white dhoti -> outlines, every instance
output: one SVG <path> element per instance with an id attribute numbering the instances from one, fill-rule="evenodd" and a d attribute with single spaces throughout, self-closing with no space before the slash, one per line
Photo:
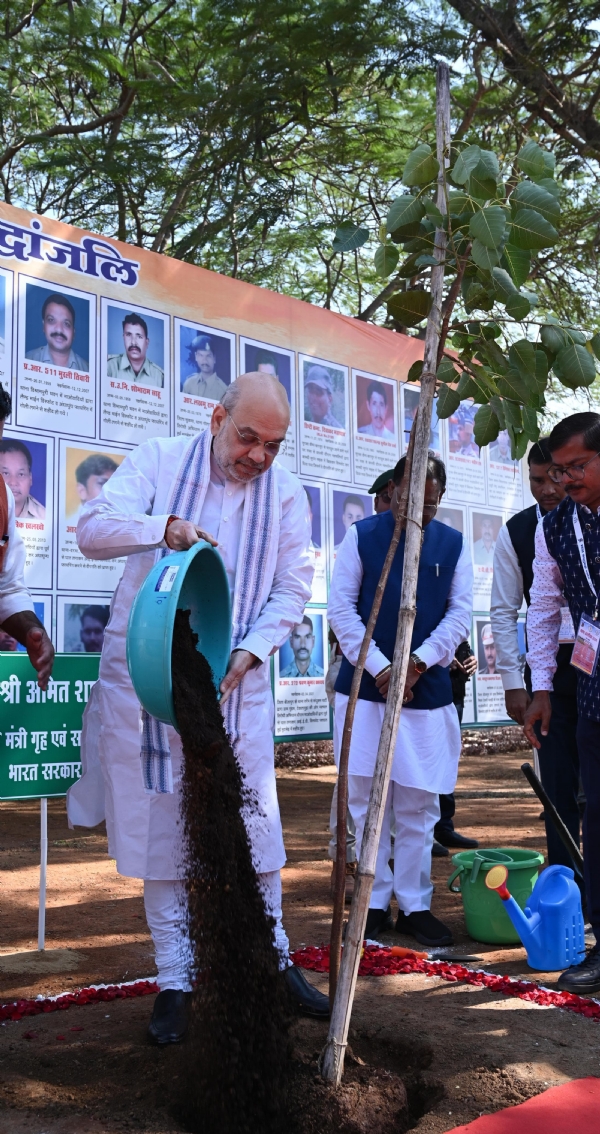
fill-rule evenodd
<path id="1" fill-rule="evenodd" d="M 432 892 L 430 878 L 433 829 L 439 817 L 439 793 L 449 794 L 454 790 L 461 745 L 459 721 L 455 706 L 451 705 L 431 710 L 402 710 L 378 854 L 371 906 L 375 909 L 386 909 L 393 893 L 404 914 L 430 909 Z M 349 765 L 349 809 L 356 828 L 356 852 L 360 861 L 360 850 L 385 707 L 383 703 L 358 700 L 354 719 Z M 338 764 L 348 696 L 337 693 L 335 700 L 334 733 L 334 756 Z M 392 823 L 395 819 L 394 871 L 389 867 Z"/>

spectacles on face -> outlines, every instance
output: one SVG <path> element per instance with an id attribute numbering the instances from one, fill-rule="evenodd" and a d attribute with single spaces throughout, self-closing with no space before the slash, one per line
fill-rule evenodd
<path id="1" fill-rule="evenodd" d="M 582 465 L 575 464 L 563 467 L 555 465 L 550 466 L 548 470 L 548 476 L 554 483 L 559 484 L 562 482 L 563 478 L 571 482 L 577 482 L 582 481 L 585 477 L 585 471 L 588 465 L 600 456 L 600 453 L 596 453 Z"/>
<path id="2" fill-rule="evenodd" d="M 229 411 L 226 410 L 227 415 L 234 427 L 242 444 L 249 449 L 258 444 L 262 446 L 266 453 L 271 456 L 283 455 L 286 450 L 286 440 L 264 442 L 254 434 L 246 431 L 240 431 Z"/>

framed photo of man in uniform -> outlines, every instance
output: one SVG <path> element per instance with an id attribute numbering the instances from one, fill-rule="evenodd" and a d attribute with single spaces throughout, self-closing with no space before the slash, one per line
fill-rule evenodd
<path id="1" fill-rule="evenodd" d="M 501 675 L 498 671 L 497 650 L 489 616 L 482 615 L 474 618 L 473 622 L 474 640 L 474 649 L 478 664 L 478 669 L 475 677 L 476 695 L 476 721 L 483 723 L 507 719 L 504 698 L 504 693 Z"/>
<path id="2" fill-rule="evenodd" d="M 176 430 L 178 434 L 194 435 L 206 429 L 210 422 L 213 410 L 235 377 L 236 367 L 236 351 L 235 334 L 187 320 L 175 318 L 175 410 Z"/>
<path id="3" fill-rule="evenodd" d="M 330 511 L 332 543 L 332 553 L 331 560 L 332 568 L 339 548 L 348 530 L 355 522 L 365 519 L 373 514 L 373 497 L 352 488 L 343 489 L 331 488 L 331 507 Z"/>
<path id="4" fill-rule="evenodd" d="M 21 275 L 19 287 L 17 373 L 15 425 L 27 428 L 44 428 L 57 431 L 65 428 L 66 419 L 70 431 L 82 437 L 95 436 L 96 414 L 95 358 L 96 296 L 63 285 L 55 286 Z"/>
<path id="5" fill-rule="evenodd" d="M 457 500 L 478 504 L 487 502 L 483 458 L 479 447 L 474 440 L 474 420 L 479 406 L 471 399 L 464 399 L 459 405 L 457 409 L 448 419 L 447 495 L 449 500 Z"/>
<path id="6" fill-rule="evenodd" d="M 278 460 L 292 471 L 297 471 L 297 449 L 296 445 L 297 423 L 297 409 L 295 363 L 295 352 L 281 347 L 275 347 L 267 343 L 241 336 L 240 341 L 240 356 L 239 369 L 240 373 L 259 372 L 272 375 L 277 378 L 285 390 L 290 407 L 290 423 L 286 436 L 285 450 L 279 454 Z"/>
<path id="7" fill-rule="evenodd" d="M 10 393 L 11 389 L 12 369 L 12 335 L 13 313 L 13 272 L 0 268 L 0 381 L 4 388 Z"/>
<path id="8" fill-rule="evenodd" d="M 137 306 L 103 298 L 101 302 L 101 349 L 100 436 L 103 440 L 137 444 L 151 436 L 169 436 L 170 429 L 170 320 L 168 315 Z"/>
<path id="9" fill-rule="evenodd" d="M 304 612 L 302 619 L 292 627 L 288 638 L 274 657 L 275 734 L 277 738 L 295 735 L 317 737 L 330 736 L 331 722 L 330 708 L 325 689 L 325 676 L 327 665 L 327 636 L 326 611 L 313 607 L 307 607 Z"/>
<path id="10" fill-rule="evenodd" d="M 436 512 L 435 519 L 465 536 L 465 509 L 458 506 L 448 506 L 443 503 Z"/>
<path id="11" fill-rule="evenodd" d="M 395 381 L 353 370 L 352 375 L 355 419 L 354 436 L 354 477 L 357 482 L 371 484 L 387 468 L 393 467 L 399 459 L 400 451 L 397 423 L 397 407 L 398 385 Z"/>
<path id="12" fill-rule="evenodd" d="M 52 588 L 53 485 L 54 439 L 7 430 L 0 439 L 0 472 L 13 494 L 15 502 L 15 524 L 26 547 L 25 580 L 28 587 L 47 589 Z"/>
<path id="13" fill-rule="evenodd" d="M 303 474 L 345 480 L 351 479 L 348 373 L 348 368 L 306 355 L 299 355 L 299 372 L 301 415 L 301 470 Z"/>

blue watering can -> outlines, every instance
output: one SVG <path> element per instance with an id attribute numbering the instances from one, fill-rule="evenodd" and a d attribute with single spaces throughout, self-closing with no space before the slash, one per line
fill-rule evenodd
<path id="1" fill-rule="evenodd" d="M 574 871 L 562 865 L 549 866 L 539 877 L 523 912 L 506 887 L 508 872 L 504 865 L 496 865 L 487 874 L 485 883 L 488 888 L 497 892 L 527 951 L 527 960 L 531 968 L 546 971 L 558 971 L 577 964 L 585 957 L 584 930 L 580 891 L 574 880 Z"/>

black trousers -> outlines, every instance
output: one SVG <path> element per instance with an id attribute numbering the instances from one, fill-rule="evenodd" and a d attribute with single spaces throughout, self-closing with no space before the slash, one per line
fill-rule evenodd
<path id="1" fill-rule="evenodd" d="M 580 716 L 577 728 L 577 736 L 581 773 L 586 800 L 586 805 L 583 822 L 584 869 L 587 906 L 587 915 L 597 940 L 600 943 L 600 722 Z"/>
<path id="2" fill-rule="evenodd" d="M 575 697 L 554 693 L 550 694 L 552 706 L 552 715 L 548 737 L 541 737 L 539 721 L 535 728 L 536 734 L 541 744 L 538 754 L 542 784 L 577 845 L 580 845 L 580 817 L 578 801 L 580 760 L 577 737 L 578 715 Z M 572 860 L 555 830 L 551 820 L 546 819 L 546 833 L 549 865 L 573 866 Z"/>

